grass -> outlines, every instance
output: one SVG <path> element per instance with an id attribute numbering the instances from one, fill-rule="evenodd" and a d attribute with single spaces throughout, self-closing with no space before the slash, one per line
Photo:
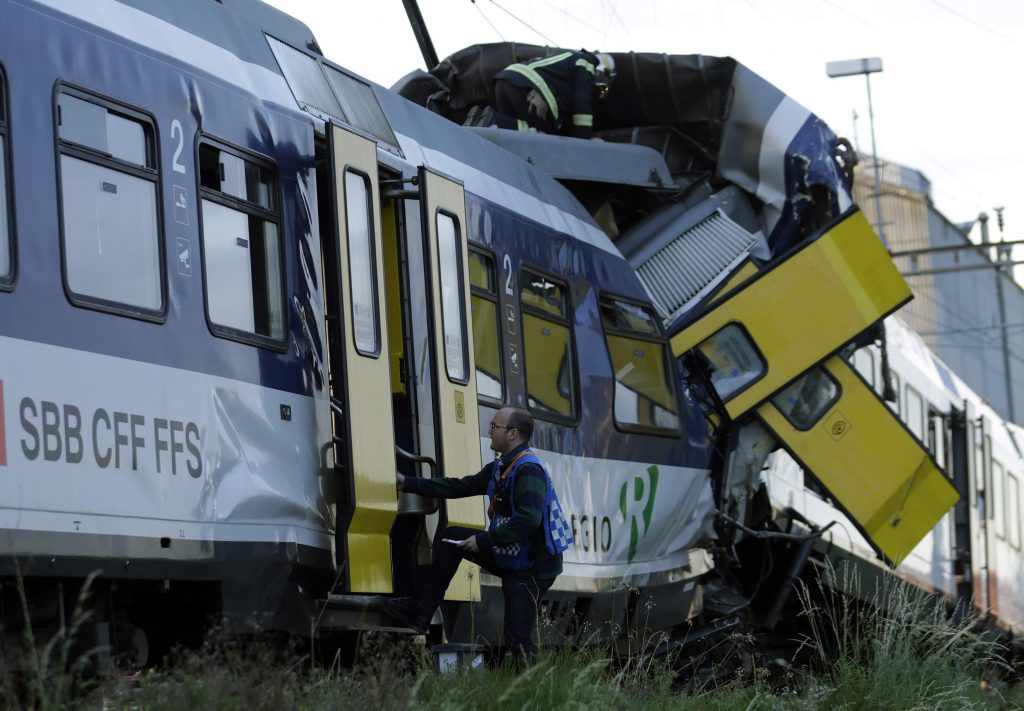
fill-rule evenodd
<path id="1" fill-rule="evenodd" d="M 1010 672 L 998 647 L 977 638 L 972 620 L 953 622 L 936 599 L 899 582 L 878 594 L 872 616 L 835 592 L 826 579 L 799 589 L 806 635 L 800 639 L 802 658 L 811 658 L 810 668 L 775 676 L 759 666 L 712 684 L 683 683 L 677 670 L 692 659 L 655 659 L 639 650 L 624 659 L 613 660 L 596 647 L 568 648 L 544 652 L 537 663 L 523 670 L 509 666 L 441 675 L 434 673 L 422 639 L 384 633 L 366 634 L 358 663 L 351 669 L 312 667 L 300 651 L 253 639 L 215 635 L 199 650 L 178 653 L 171 666 L 135 677 L 113 676 L 82 685 L 82 663 L 70 660 L 69 634 L 60 634 L 39 647 L 25 668 L 21 694 L 6 694 L 5 706 L 26 708 L 133 709 L 225 709 L 245 711 L 303 709 L 481 709 L 661 709 L 742 710 L 779 709 L 1024 709 L 1024 687 L 1011 688 L 1001 681 Z M 748 645 L 748 638 L 725 641 Z"/>

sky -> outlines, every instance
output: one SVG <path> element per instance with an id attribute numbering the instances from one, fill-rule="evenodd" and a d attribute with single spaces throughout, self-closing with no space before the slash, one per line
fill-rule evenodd
<path id="1" fill-rule="evenodd" d="M 627 51 L 731 56 L 758 73 L 854 142 L 864 157 L 871 153 L 866 82 L 863 76 L 830 79 L 824 69 L 828 61 L 877 56 L 883 60 L 883 71 L 870 77 L 879 158 L 919 170 L 930 180 L 935 206 L 953 223 L 972 222 L 982 210 L 995 217 L 994 207 L 1005 207 L 1005 239 L 1024 239 L 1024 79 L 1024 0 L 648 0 L 419 0 L 421 12 L 440 58 L 469 45 L 503 40 L 614 52 Z M 308 24 L 328 59 L 385 87 L 424 63 L 400 0 L 268 0 L 272 4 Z M 994 218 L 989 221 L 994 240 L 999 236 Z"/>

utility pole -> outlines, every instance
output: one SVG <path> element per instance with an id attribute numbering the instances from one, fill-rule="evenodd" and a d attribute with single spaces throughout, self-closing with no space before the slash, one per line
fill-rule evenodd
<path id="1" fill-rule="evenodd" d="M 425 62 L 428 71 L 434 68 L 439 62 L 436 52 L 416 0 L 402 0 L 405 8 L 413 31 Z"/>
<path id="2" fill-rule="evenodd" d="M 1002 337 L 1001 341 L 1008 402 L 1007 408 L 1008 420 L 1015 422 L 1014 390 L 1011 375 L 1011 365 L 1008 340 L 1005 302 L 1003 279 L 1006 275 L 1004 266 L 1008 261 L 1008 252 L 1010 248 L 1000 244 L 996 249 L 997 260 L 998 264 L 995 272 L 997 296 L 999 315 L 999 322 L 1005 326 L 1001 330 Z M 1000 234 L 1000 242 L 1004 241 L 1004 226 L 1003 207 L 995 207 L 997 223 Z M 979 218 L 981 225 L 982 239 L 983 243 L 988 243 L 988 217 L 986 213 L 980 213 Z"/>
<path id="3" fill-rule="evenodd" d="M 882 72 L 882 60 L 878 57 L 867 58 L 830 62 L 826 63 L 826 70 L 829 77 L 843 77 L 863 74 L 866 79 L 869 123 L 872 151 L 872 159 L 874 172 L 876 225 L 878 235 L 883 245 L 888 247 L 884 229 L 884 219 L 882 213 L 880 168 L 875 137 L 872 97 L 870 79 L 870 73 Z"/>

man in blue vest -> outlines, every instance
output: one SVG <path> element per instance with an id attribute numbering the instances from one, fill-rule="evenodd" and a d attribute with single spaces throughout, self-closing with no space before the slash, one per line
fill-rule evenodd
<path id="1" fill-rule="evenodd" d="M 615 72 L 614 61 L 610 55 L 603 53 L 593 53 L 582 51 L 569 51 L 508 66 L 494 77 L 495 111 L 489 122 L 502 128 L 566 135 L 591 139 L 594 125 L 593 102 L 595 95 L 604 98 Z M 475 125 L 476 117 L 471 113 L 468 124 Z"/>
<path id="2" fill-rule="evenodd" d="M 490 524 L 486 532 L 452 525 L 435 535 L 433 562 L 423 584 L 412 599 L 385 599 L 384 607 L 389 614 L 419 633 L 424 632 L 463 558 L 473 561 L 500 578 L 505 601 L 504 628 L 504 645 L 518 656 L 530 658 L 535 650 L 534 638 L 539 603 L 562 569 L 562 554 L 549 550 L 547 504 L 554 493 L 547 490 L 550 479 L 544 467 L 528 447 L 533 428 L 533 416 L 523 408 L 504 407 L 496 413 L 490 425 L 491 449 L 500 455 L 494 463 L 485 465 L 478 473 L 461 478 L 428 479 L 397 475 L 398 490 L 438 498 L 457 498 L 487 494 L 490 498 Z"/>

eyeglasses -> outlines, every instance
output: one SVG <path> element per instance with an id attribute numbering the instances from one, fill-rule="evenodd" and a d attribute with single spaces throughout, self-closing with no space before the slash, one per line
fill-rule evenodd
<path id="1" fill-rule="evenodd" d="M 515 429 L 515 426 L 507 426 L 499 425 L 494 422 L 490 422 L 490 430 L 492 431 L 495 429 Z"/>

